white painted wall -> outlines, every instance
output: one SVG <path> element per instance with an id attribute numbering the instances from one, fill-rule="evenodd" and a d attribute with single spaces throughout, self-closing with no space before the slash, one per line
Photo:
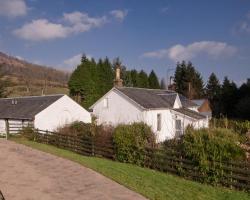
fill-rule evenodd
<path id="1" fill-rule="evenodd" d="M 90 113 L 69 97 L 65 94 L 64 96 L 39 113 L 35 116 L 34 127 L 43 130 L 54 131 L 58 128 L 75 121 L 81 121 L 87 123 L 91 123 L 91 117 Z"/>
<path id="2" fill-rule="evenodd" d="M 112 90 L 108 93 L 93 106 L 93 115 L 97 117 L 97 123 L 100 124 L 109 124 L 115 126 L 119 124 L 129 124 L 135 122 L 139 122 L 143 121 L 143 115 L 142 110 L 138 107 L 132 104 L 127 100 L 119 94 L 118 95 L 117 91 Z M 104 99 L 107 99 L 108 103 L 108 107 L 105 107 L 106 100 Z"/>
<path id="3" fill-rule="evenodd" d="M 4 135 L 6 132 L 6 127 L 5 120 L 0 120 L 0 135 Z"/>

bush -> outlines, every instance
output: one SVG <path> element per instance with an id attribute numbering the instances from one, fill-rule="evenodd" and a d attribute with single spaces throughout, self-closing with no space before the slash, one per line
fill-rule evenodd
<path id="1" fill-rule="evenodd" d="M 121 162 L 133 163 L 139 165 L 143 165 L 145 160 L 145 151 L 146 147 L 154 147 L 155 143 L 155 137 L 153 133 L 152 132 L 150 127 L 143 123 L 134 123 L 130 125 L 120 125 L 115 128 L 114 133 L 113 139 L 114 141 L 116 153 L 116 159 Z"/>
<path id="2" fill-rule="evenodd" d="M 29 127 L 24 127 L 20 132 L 19 130 L 19 134 L 23 137 L 29 140 L 31 140 L 35 141 L 36 139 L 36 134 L 33 128 Z"/>
<path id="3" fill-rule="evenodd" d="M 58 128 L 57 130 L 58 134 L 66 135 L 79 136 L 84 136 L 91 137 L 92 135 L 92 124 L 88 123 L 86 123 L 77 121 L 63 127 Z"/>
<path id="4" fill-rule="evenodd" d="M 210 123 L 210 124 L 214 129 L 214 127 L 221 128 L 227 128 L 231 129 L 235 132 L 242 134 L 246 134 L 250 128 L 250 121 L 246 120 L 245 121 L 235 120 L 230 120 L 226 118 L 223 118 L 219 119 L 213 118 Z"/>
<path id="5" fill-rule="evenodd" d="M 216 183 L 223 175 L 223 171 L 221 168 L 221 163 L 234 160 L 240 160 L 244 158 L 244 153 L 243 149 L 239 146 L 240 142 L 240 136 L 228 129 L 216 128 L 218 129 L 203 129 L 199 130 L 187 129 L 185 134 L 183 138 L 182 145 L 183 152 L 184 152 L 186 157 L 193 160 L 197 165 L 199 170 L 204 176 L 203 181 L 208 182 Z"/>
<path id="6" fill-rule="evenodd" d="M 187 129 L 185 134 L 183 138 L 183 149 L 187 156 L 196 161 L 200 163 L 211 161 L 228 161 L 242 158 L 244 153 L 239 145 L 240 137 L 235 133 L 227 129 L 218 128 L 216 129 L 203 129 L 199 130 Z"/>

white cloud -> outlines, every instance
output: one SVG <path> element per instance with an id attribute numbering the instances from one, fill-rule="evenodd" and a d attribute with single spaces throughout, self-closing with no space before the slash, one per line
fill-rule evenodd
<path id="1" fill-rule="evenodd" d="M 67 13 L 65 13 L 64 16 L 64 21 L 69 23 L 71 26 L 72 32 L 79 33 L 84 32 L 96 27 L 100 27 L 106 23 L 107 21 L 107 20 L 106 16 L 100 17 L 88 17 L 90 16 L 86 13 L 82 12 L 75 11 L 77 12 Z"/>
<path id="2" fill-rule="evenodd" d="M 33 41 L 37 41 L 50 40 L 60 38 L 65 38 L 73 34 L 76 34 L 88 31 L 92 29 L 93 28 L 99 27 L 106 23 L 107 20 L 105 16 L 101 17 L 89 17 L 88 14 L 79 12 L 74 12 L 72 13 L 65 13 L 63 17 L 63 22 L 61 23 L 55 23 L 51 22 L 46 19 L 42 19 L 34 20 L 32 22 L 25 24 L 20 28 L 13 31 L 13 34 L 20 38 L 27 40 Z"/>
<path id="3" fill-rule="evenodd" d="M 20 28 L 13 31 L 14 35 L 23 39 L 34 41 L 48 40 L 58 38 L 64 38 L 68 36 L 71 32 L 71 31 L 70 27 L 66 27 L 61 24 L 52 23 L 50 22 L 46 19 L 37 19 L 39 20 L 34 20 L 30 23 L 24 25 Z"/>
<path id="4" fill-rule="evenodd" d="M 110 13 L 111 15 L 120 21 L 123 21 L 127 15 L 128 13 L 128 11 L 126 10 L 112 10 Z"/>
<path id="5" fill-rule="evenodd" d="M 27 6 L 24 0 L 0 0 L 0 15 L 10 17 L 14 17 L 23 16 L 27 14 L 28 7 Z"/>
<path id="6" fill-rule="evenodd" d="M 207 55 L 212 57 L 215 58 L 222 56 L 230 56 L 234 54 L 237 50 L 236 48 L 223 42 L 207 41 L 202 41 L 198 42 L 195 42 L 190 44 L 186 46 L 179 44 L 173 46 L 168 49 L 163 49 L 155 51 L 143 53 L 143 57 L 156 58 L 168 58 L 174 61 L 178 61 L 191 59 L 196 57 L 200 55 Z"/>
<path id="7" fill-rule="evenodd" d="M 69 68 L 73 68 L 80 64 L 81 63 L 81 59 L 83 54 L 78 54 L 70 58 L 63 61 L 63 65 Z M 93 57 L 90 55 L 86 55 L 87 58 L 90 59 Z"/>

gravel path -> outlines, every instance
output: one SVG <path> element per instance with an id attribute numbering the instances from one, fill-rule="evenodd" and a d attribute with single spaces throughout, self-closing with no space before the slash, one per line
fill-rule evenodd
<path id="1" fill-rule="evenodd" d="M 4 195 L 6 200 L 58 200 L 56 199 L 65 200 L 145 200 L 145 198 L 140 195 L 97 173 L 91 170 L 71 161 L 55 156 L 33 149 L 17 143 L 0 139 L 0 189 Z"/>

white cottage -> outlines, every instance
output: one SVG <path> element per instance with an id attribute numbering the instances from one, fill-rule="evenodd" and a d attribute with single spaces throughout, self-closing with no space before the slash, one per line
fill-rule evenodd
<path id="1" fill-rule="evenodd" d="M 156 89 L 135 88 L 129 87 L 114 87 L 94 104 L 89 108 L 93 110 L 93 115 L 97 117 L 97 124 L 109 124 L 115 126 L 119 124 L 130 124 L 134 122 L 143 122 L 149 125 L 156 134 L 157 140 L 159 142 L 179 136 L 183 134 L 185 129 L 189 124 L 196 128 L 208 127 L 208 118 L 200 114 L 197 109 L 198 107 L 195 103 L 173 91 Z"/>
<path id="2" fill-rule="evenodd" d="M 46 96 L 31 96 L 27 97 L 7 98 L 0 99 L 0 134 L 5 134 L 7 130 L 7 125 L 14 132 L 16 132 L 23 127 L 32 124 L 36 128 L 43 130 L 54 131 L 59 127 L 72 122 L 77 121 L 81 121 L 87 123 L 91 123 L 91 117 L 90 113 L 72 99 L 66 95 L 50 95 Z"/>

